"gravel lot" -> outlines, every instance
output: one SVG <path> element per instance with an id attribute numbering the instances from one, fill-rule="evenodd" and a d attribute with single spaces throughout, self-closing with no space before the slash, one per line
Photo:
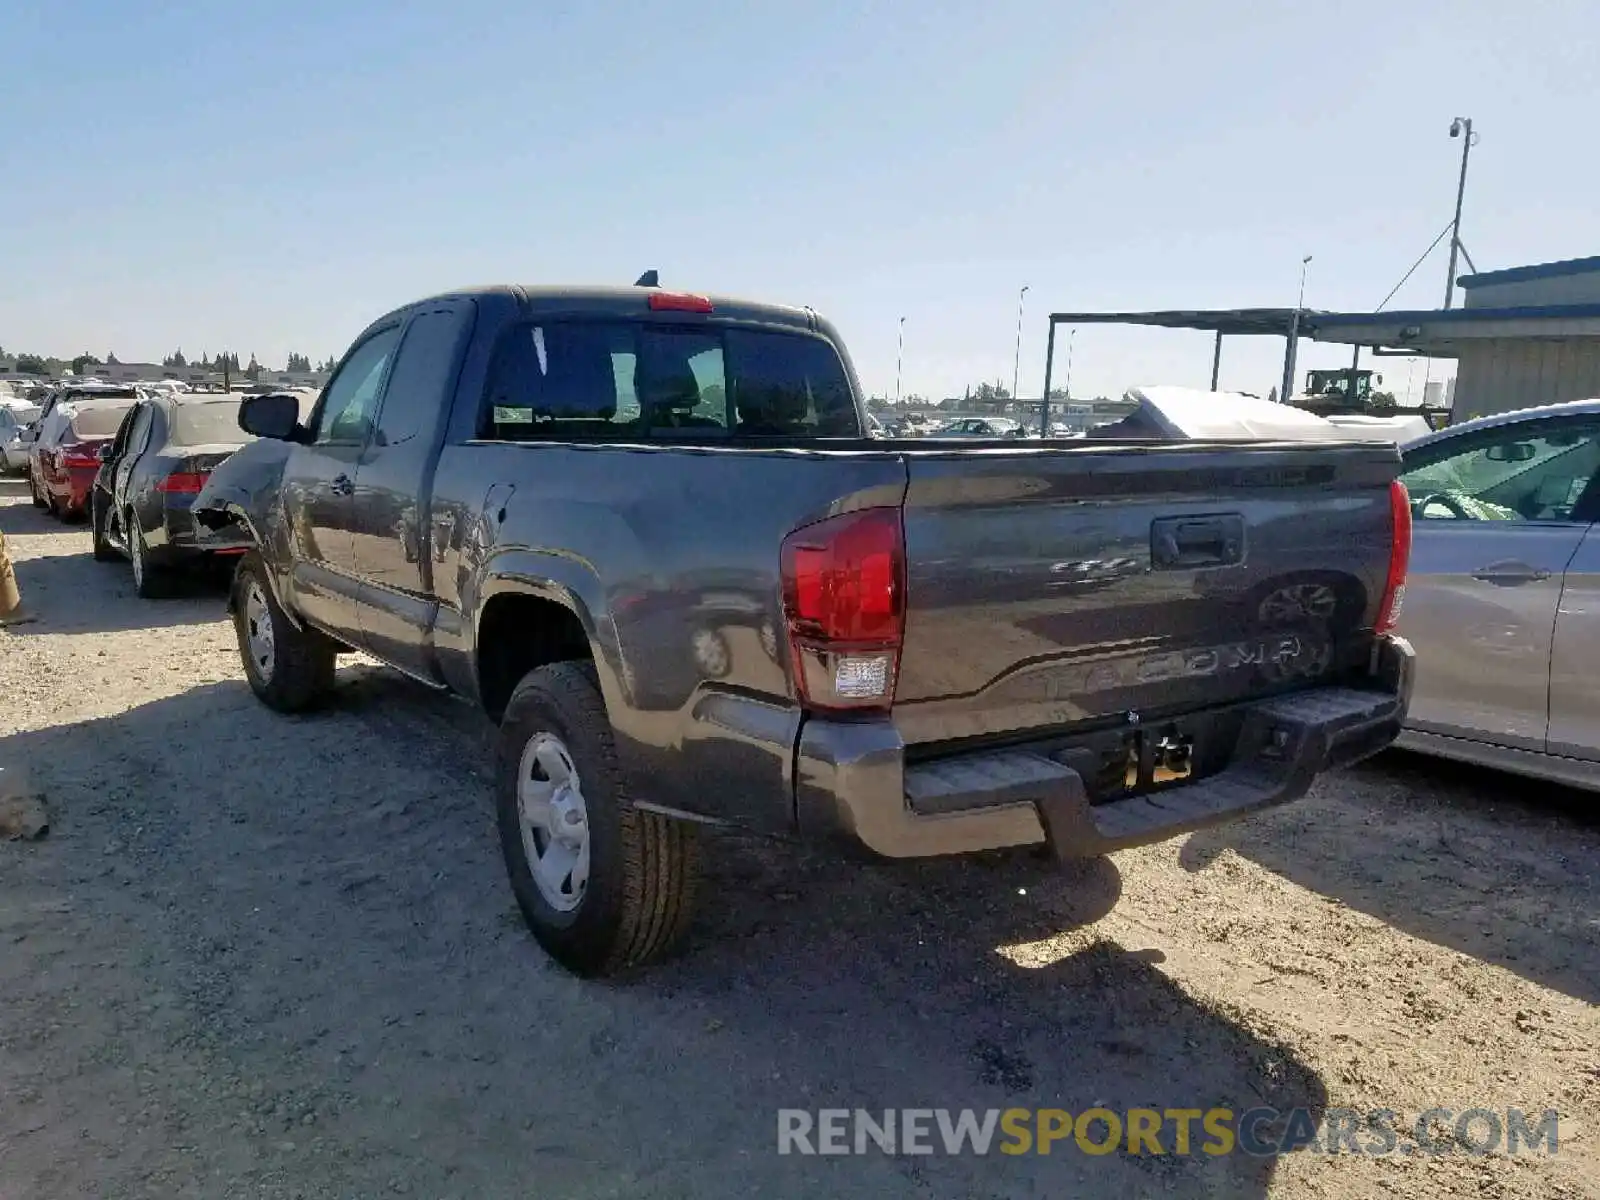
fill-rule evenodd
<path id="1" fill-rule="evenodd" d="M 0 844 L 0 1197 L 545 1197 L 1600 1196 L 1600 827 L 1593 798 L 1395 755 L 1323 782 L 1311 799 L 1252 821 L 1061 873 L 1024 854 L 914 865 L 862 865 L 751 839 L 715 838 L 699 924 L 683 957 L 622 985 L 580 984 L 547 963 L 522 928 L 498 861 L 488 784 L 489 728 L 475 712 L 370 664 L 350 662 L 331 710 L 302 720 L 271 715 L 246 689 L 217 586 L 162 603 L 136 600 L 126 568 L 92 563 L 87 532 L 43 519 L 12 479 L 0 482 L 0 515 L 35 622 L 0 631 L 0 767 L 27 772 L 54 812 L 47 840 Z M 777 1108 L 1090 1106 L 1157 1107 L 1561 1110 L 1559 1155 L 1087 1156 L 1066 1142 L 1050 1156 L 779 1158 Z"/>

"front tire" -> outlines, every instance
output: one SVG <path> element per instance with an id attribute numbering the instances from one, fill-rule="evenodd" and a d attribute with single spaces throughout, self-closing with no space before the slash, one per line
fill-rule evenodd
<path id="1" fill-rule="evenodd" d="M 501 724 L 497 779 L 497 814 L 502 848 L 512 889 L 525 920 L 540 945 L 570 972 L 587 978 L 609 975 L 665 957 L 683 937 L 692 921 L 698 842 L 692 825 L 634 808 L 617 761 L 611 728 L 591 663 L 562 662 L 529 672 L 513 692 Z"/>
<path id="2" fill-rule="evenodd" d="M 330 639 L 310 627 L 296 629 L 281 608 L 268 582 L 266 566 L 254 551 L 242 560 L 235 572 L 230 603 L 246 677 L 254 693 L 267 706 L 282 713 L 296 713 L 312 707 L 333 689 L 336 666 L 336 646 Z"/>
<path id="3" fill-rule="evenodd" d="M 91 519 L 92 553 L 95 562 L 113 562 L 121 557 L 107 539 L 108 514 L 107 505 L 96 495 L 91 498 Z"/>

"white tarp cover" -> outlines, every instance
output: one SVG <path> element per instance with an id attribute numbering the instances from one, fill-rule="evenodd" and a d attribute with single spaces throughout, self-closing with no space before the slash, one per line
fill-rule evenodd
<path id="1" fill-rule="evenodd" d="M 1162 385 L 1130 388 L 1124 397 L 1139 404 L 1139 414 L 1174 439 L 1250 440 L 1385 441 L 1399 444 L 1429 431 L 1422 417 L 1377 418 L 1356 414 L 1330 419 L 1287 405 L 1237 393 Z"/>

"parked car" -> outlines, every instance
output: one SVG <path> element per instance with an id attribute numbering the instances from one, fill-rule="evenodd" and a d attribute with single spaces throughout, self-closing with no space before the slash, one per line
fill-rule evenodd
<path id="1" fill-rule="evenodd" d="M 239 532 L 213 534 L 194 523 L 189 510 L 213 469 L 252 438 L 239 428 L 237 397 L 197 395 L 149 396 L 129 409 L 111 442 L 104 447 L 91 494 L 92 554 L 97 561 L 130 560 L 137 594 L 148 599 L 164 593 L 174 567 L 201 559 L 242 554 L 250 544 Z"/>
<path id="2" fill-rule="evenodd" d="M 1402 627 L 1419 654 L 1415 696 L 1401 743 L 1408 748 L 1600 791 L 1600 424 L 1600 399 L 1489 416 L 1425 436 L 1404 446 L 1404 479 L 1412 498 L 1415 528 L 1411 575 L 1406 589 Z"/>
<path id="3" fill-rule="evenodd" d="M 126 396 L 68 391 L 50 396 L 36 425 L 29 451 L 30 488 L 35 506 L 45 509 L 63 521 L 77 519 L 87 515 L 89 494 L 100 465 L 99 448 L 111 439 L 136 398 Z"/>
<path id="4" fill-rule="evenodd" d="M 9 401 L 0 404 L 0 470 L 11 472 L 25 472 L 28 468 L 28 444 L 24 439 L 24 431 L 28 425 L 37 420 L 41 411 L 39 407 L 22 401 Z"/>
<path id="5" fill-rule="evenodd" d="M 485 289 L 434 297 L 383 316 L 358 337 L 305 422 L 289 396 L 244 399 L 240 425 L 261 436 L 214 471 L 193 511 L 210 528 L 238 524 L 255 544 L 235 572 L 231 603 L 246 679 L 262 702 L 285 713 L 309 709 L 332 688 L 337 654 L 360 648 L 425 683 L 469 697 L 499 724 L 498 825 L 511 888 L 538 942 L 572 971 L 603 975 L 665 952 L 690 920 L 697 824 L 849 838 L 880 854 L 906 858 L 1040 843 L 1069 858 L 1154 842 L 1301 796 L 1319 771 L 1361 759 L 1391 743 L 1404 717 L 1411 651 L 1389 629 L 1404 577 L 1409 519 L 1394 445 L 1028 444 L 996 439 L 916 448 L 867 439 L 860 390 L 834 327 L 811 311 L 640 288 Z M 1264 600 L 1312 581 L 1338 599 L 1319 612 Z"/>
<path id="6" fill-rule="evenodd" d="M 1028 436 L 1027 430 L 1018 422 L 1010 418 L 987 417 L 983 418 L 962 418 L 950 421 L 926 436 L 937 439 L 962 438 L 982 438 L 986 439 L 1003 438 L 1024 438 Z"/>

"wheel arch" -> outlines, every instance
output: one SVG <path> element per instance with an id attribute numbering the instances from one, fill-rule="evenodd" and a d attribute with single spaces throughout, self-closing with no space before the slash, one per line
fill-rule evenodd
<path id="1" fill-rule="evenodd" d="M 512 553 L 497 557 L 477 589 L 472 662 L 479 703 L 492 719 L 498 721 L 517 683 L 531 670 L 559 661 L 592 661 L 608 712 L 614 712 L 619 701 L 616 642 L 610 621 L 599 607 L 599 580 L 583 566 L 553 556 L 528 553 Z"/>

